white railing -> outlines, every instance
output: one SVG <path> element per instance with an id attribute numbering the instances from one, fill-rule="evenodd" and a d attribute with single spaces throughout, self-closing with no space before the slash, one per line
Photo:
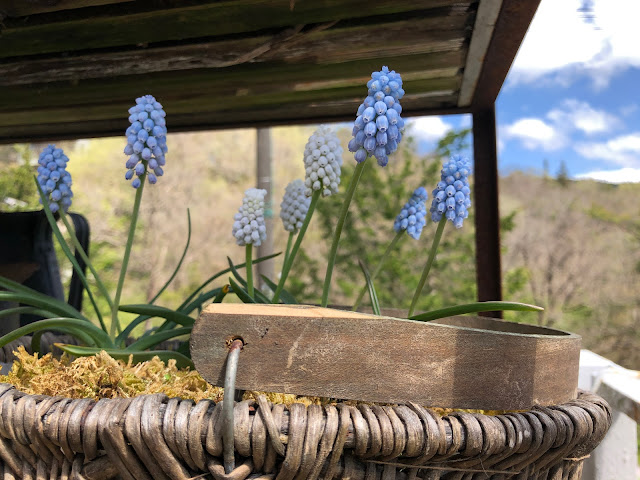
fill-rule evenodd
<path id="1" fill-rule="evenodd" d="M 626 369 L 605 358 L 587 350 L 582 350 L 580 360 L 579 388 L 594 392 L 604 398 L 612 408 L 612 425 L 606 437 L 585 463 L 582 480 L 640 480 L 640 473 L 638 467 L 638 423 L 640 423 L 640 372 Z"/>

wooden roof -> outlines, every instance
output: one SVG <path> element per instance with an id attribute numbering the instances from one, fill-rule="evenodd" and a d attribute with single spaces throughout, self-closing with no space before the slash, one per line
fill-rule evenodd
<path id="1" fill-rule="evenodd" d="M 365 83 L 371 72 L 386 65 L 402 74 L 406 93 L 403 100 L 404 116 L 472 111 L 492 105 L 540 0 L 232 0 L 218 1 L 170 0 L 0 0 L 0 143 L 124 134 L 127 124 L 127 111 L 138 95 L 153 94 L 170 114 L 169 131 L 350 120 L 366 93 Z"/>

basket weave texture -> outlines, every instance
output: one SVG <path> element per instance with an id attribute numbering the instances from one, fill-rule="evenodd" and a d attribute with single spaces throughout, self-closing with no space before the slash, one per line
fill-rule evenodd
<path id="1" fill-rule="evenodd" d="M 54 479 L 103 480 L 115 478 L 133 480 L 184 480 L 196 477 L 241 480 L 251 478 L 288 480 L 301 479 L 462 479 L 580 479 L 583 460 L 603 438 L 611 422 L 610 407 L 599 396 L 581 392 L 579 398 L 564 405 L 535 408 L 528 412 L 492 416 L 468 413 L 457 413 L 442 417 L 432 411 L 413 404 L 389 406 L 339 404 L 335 406 L 271 405 L 264 397 L 234 404 L 234 440 L 237 468 L 225 476 L 222 464 L 222 403 L 187 401 L 158 394 L 126 399 L 81 400 L 25 394 L 6 384 L 0 384 L 0 479 Z"/>

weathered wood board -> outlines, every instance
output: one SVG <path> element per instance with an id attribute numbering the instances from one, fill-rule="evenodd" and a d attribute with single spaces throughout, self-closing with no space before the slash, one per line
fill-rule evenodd
<path id="1" fill-rule="evenodd" d="M 527 409 L 535 405 L 559 404 L 575 398 L 577 389 L 580 336 L 554 330 L 481 317 L 457 317 L 437 322 L 425 323 L 310 306 L 270 305 L 213 304 L 207 307 L 195 324 L 191 338 L 191 355 L 197 369 L 210 383 L 222 386 L 228 346 L 231 340 L 241 337 L 245 345 L 240 355 L 236 388 L 388 403 L 415 402 L 426 406 L 505 410 Z"/>

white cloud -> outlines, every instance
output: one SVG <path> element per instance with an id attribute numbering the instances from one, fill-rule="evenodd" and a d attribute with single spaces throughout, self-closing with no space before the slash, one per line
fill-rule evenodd
<path id="1" fill-rule="evenodd" d="M 618 127 L 620 122 L 616 117 L 606 112 L 592 108 L 588 103 L 579 101 L 574 99 L 569 99 L 564 101 L 561 108 L 556 108 L 550 111 L 546 116 L 558 127 L 567 130 L 577 129 L 587 134 L 592 134 L 610 131 Z"/>
<path id="2" fill-rule="evenodd" d="M 590 159 L 603 160 L 625 167 L 640 168 L 640 132 L 636 132 L 631 134 L 616 137 L 606 142 L 585 142 L 575 145 L 575 150 L 584 157 Z"/>
<path id="3" fill-rule="evenodd" d="M 443 121 L 441 117 L 437 116 L 430 116 L 426 117 L 421 117 L 410 119 L 408 123 L 413 134 L 423 140 L 432 141 L 438 141 L 448 132 L 453 129 L 452 125 Z"/>
<path id="4" fill-rule="evenodd" d="M 579 179 L 591 179 L 599 181 L 618 184 L 621 183 L 640 183 L 640 168 L 633 168 L 627 167 L 622 169 L 612 170 L 606 170 L 592 171 L 574 176 Z"/>
<path id="5" fill-rule="evenodd" d="M 501 132 L 507 140 L 518 139 L 524 147 L 531 150 L 540 149 L 547 151 L 558 150 L 569 145 L 571 134 L 577 131 L 589 136 L 608 132 L 620 126 L 621 122 L 617 117 L 602 110 L 593 109 L 588 103 L 572 99 L 566 99 L 557 107 L 551 110 L 546 114 L 545 119 L 532 117 L 522 118 L 509 125 L 502 127 Z"/>
<path id="6" fill-rule="evenodd" d="M 586 77 L 591 79 L 596 88 L 605 88 L 613 76 L 631 67 L 640 67 L 640 51 L 637 47 L 638 30 L 637 21 L 640 16 L 640 2 L 636 0 L 594 0 L 593 5 L 593 23 L 587 22 L 578 11 L 582 4 L 583 0 L 542 0 L 517 56 L 509 76 L 508 84 L 552 82 L 567 86 L 577 79 Z"/>
<path id="7" fill-rule="evenodd" d="M 556 150 L 562 148 L 566 145 L 566 137 L 557 129 L 538 118 L 523 118 L 510 125 L 500 128 L 506 139 L 516 139 L 520 141 L 525 148 L 532 150 L 540 148 L 546 151 Z"/>

